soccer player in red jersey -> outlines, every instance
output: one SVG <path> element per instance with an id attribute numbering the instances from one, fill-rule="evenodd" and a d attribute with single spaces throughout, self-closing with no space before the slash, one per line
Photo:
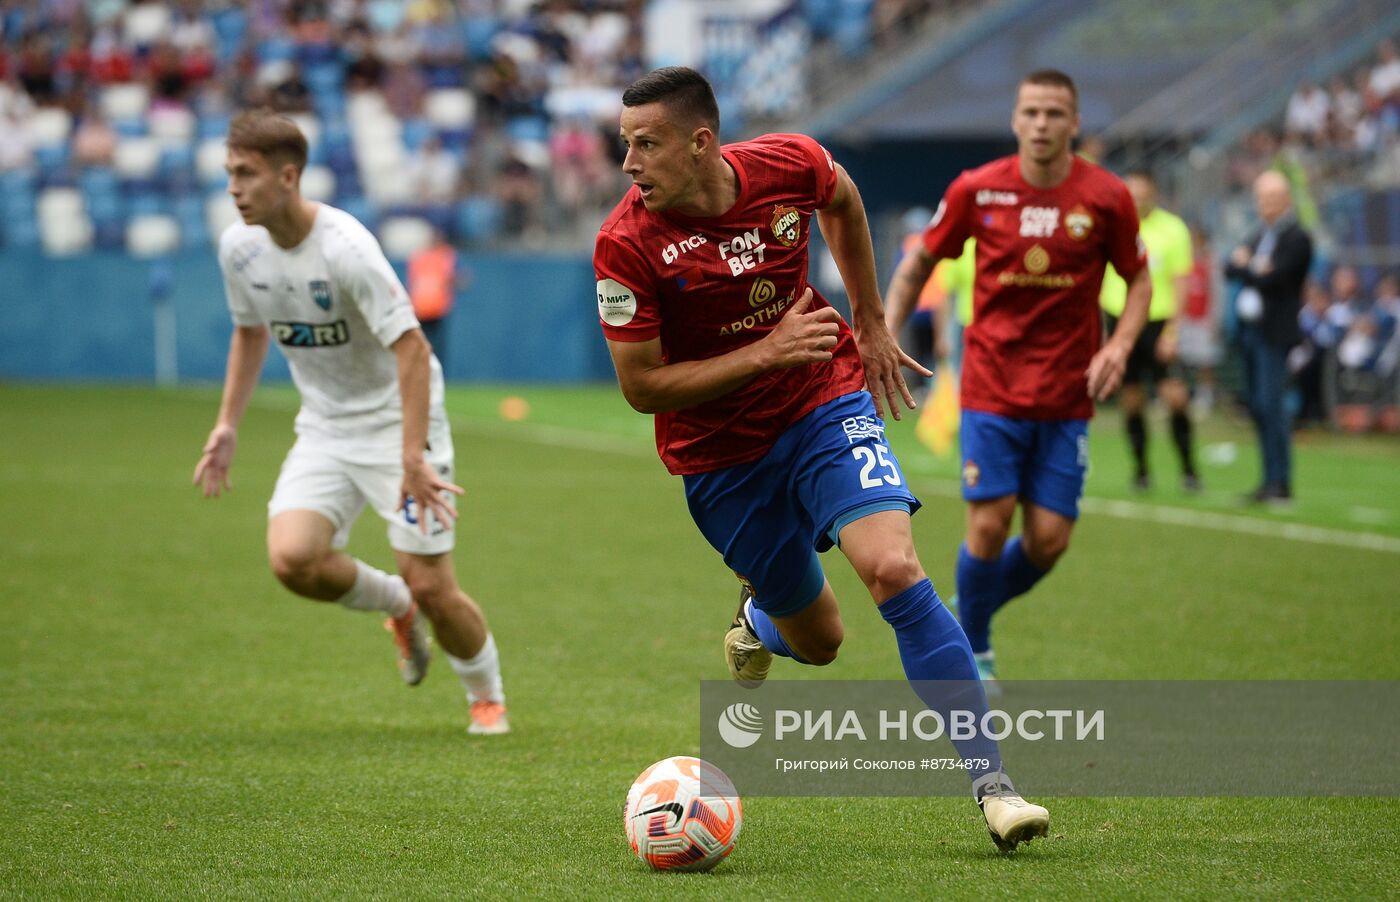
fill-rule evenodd
<path id="1" fill-rule="evenodd" d="M 743 582 L 739 611 L 725 638 L 726 659 L 734 679 L 750 686 L 765 678 L 774 654 L 817 666 L 833 661 L 844 635 L 835 595 L 820 566 L 818 552 L 838 546 L 852 564 L 894 633 L 906 674 L 926 703 L 936 710 L 986 706 L 972 653 L 957 621 L 945 610 L 914 551 L 910 516 L 919 507 L 884 436 L 883 403 L 897 419 L 901 404 L 914 407 L 899 367 L 927 372 L 899 349 L 884 322 L 868 225 L 856 185 L 820 144 L 803 135 L 772 135 L 721 147 L 718 110 L 710 84 L 693 69 L 674 67 L 654 71 L 626 88 L 620 125 L 632 187 L 603 224 L 594 251 L 599 313 L 622 391 L 634 409 L 655 415 L 657 450 L 670 471 L 683 477 L 690 512 L 701 531 Z M 1048 812 L 1021 799 L 1002 771 L 995 742 L 980 736 L 957 746 L 970 766 L 973 787 L 997 844 L 1006 850 L 1047 832 Z M 814 220 L 828 242 L 852 302 L 850 325 L 807 283 L 808 241 Z"/>
<path id="2" fill-rule="evenodd" d="M 973 324 L 966 330 L 961 395 L 962 483 L 968 510 L 966 535 L 957 563 L 957 608 L 989 692 L 997 691 L 989 622 L 998 608 L 1032 587 L 1067 550 L 1087 469 L 1087 425 L 1095 400 L 1104 400 L 1120 385 L 1130 351 L 1146 320 L 1152 289 L 1132 198 L 1122 180 L 1070 152 L 1079 124 L 1076 87 L 1068 75 L 1052 69 L 1029 74 L 1019 86 L 1012 124 L 1019 151 L 955 178 L 923 235 L 923 246 L 899 263 L 887 294 L 891 324 L 901 325 L 938 258 L 959 256 L 968 236 L 977 239 Z M 1103 343 L 1098 297 L 1107 261 L 1129 284 L 1124 310 L 1112 335 Z M 1022 534 L 1007 541 L 1017 504 L 1022 508 Z"/>

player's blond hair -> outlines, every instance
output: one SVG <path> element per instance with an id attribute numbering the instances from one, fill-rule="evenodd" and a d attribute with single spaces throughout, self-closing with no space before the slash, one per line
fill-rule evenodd
<path id="1" fill-rule="evenodd" d="M 266 108 L 245 111 L 236 116 L 231 122 L 226 142 L 228 149 L 257 152 L 276 165 L 291 163 L 299 173 L 304 170 L 308 156 L 307 140 L 295 122 L 283 115 Z"/>

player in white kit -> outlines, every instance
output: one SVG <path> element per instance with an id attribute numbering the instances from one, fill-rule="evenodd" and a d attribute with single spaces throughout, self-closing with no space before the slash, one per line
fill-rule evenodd
<path id="1" fill-rule="evenodd" d="M 263 110 L 236 116 L 228 134 L 228 189 L 244 222 L 230 226 L 220 238 L 219 258 L 234 326 L 220 410 L 193 477 L 209 498 L 228 488 L 238 426 L 258 380 L 270 339 L 279 343 L 303 401 L 294 426 L 298 437 L 283 465 L 269 507 L 267 542 L 271 569 L 288 590 L 309 599 L 337 602 L 350 609 L 383 611 L 398 646 L 402 679 L 414 686 L 424 678 L 430 654 L 425 617 L 465 687 L 471 710 L 470 733 L 493 734 L 509 732 L 496 647 L 479 607 L 458 585 L 451 555 L 455 537 L 454 497 L 464 490 L 453 483 L 453 444 L 444 408 L 442 370 L 421 330 L 404 289 L 372 234 L 347 212 L 301 198 L 299 180 L 307 159 L 307 142 L 292 120 Z M 385 521 L 400 575 L 388 574 L 344 553 L 350 527 L 367 504 Z"/>

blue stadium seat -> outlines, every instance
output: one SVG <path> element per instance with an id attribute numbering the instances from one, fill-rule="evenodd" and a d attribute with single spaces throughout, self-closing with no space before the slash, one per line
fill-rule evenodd
<path id="1" fill-rule="evenodd" d="M 203 198 L 197 195 L 186 195 L 174 199 L 174 215 L 180 227 L 182 247 L 199 247 L 208 243 L 209 239 Z"/>
<path id="2" fill-rule="evenodd" d="M 57 185 L 72 185 L 73 179 L 69 166 L 70 162 L 70 149 L 67 143 L 39 146 L 33 151 L 38 181 L 43 188 Z"/>
<path id="3" fill-rule="evenodd" d="M 548 142 L 550 133 L 549 121 L 545 116 L 516 116 L 506 121 L 505 132 L 513 141 L 532 142 Z"/>
<path id="4" fill-rule="evenodd" d="M 200 117 L 197 121 L 196 132 L 196 140 L 202 140 L 212 138 L 224 138 L 227 134 L 231 118 L 227 115 L 209 115 Z"/>
<path id="5" fill-rule="evenodd" d="M 285 37 L 276 36 L 266 38 L 257 44 L 255 53 L 261 63 L 287 61 L 292 61 L 296 59 L 297 49 L 295 42 Z"/>
<path id="6" fill-rule="evenodd" d="M 461 19 L 461 33 L 467 49 L 472 57 L 480 59 L 490 58 L 492 52 L 492 42 L 501 29 L 501 21 L 491 16 L 469 16 Z"/>
<path id="7" fill-rule="evenodd" d="M 376 227 L 379 217 L 378 210 L 364 195 L 346 195 L 338 198 L 336 206 L 353 216 L 368 228 L 372 230 Z"/>
<path id="8" fill-rule="evenodd" d="M 172 203 L 168 197 L 155 191 L 145 190 L 130 191 L 127 196 L 127 218 L 133 218 L 144 215 L 170 215 L 172 207 Z"/>
<path id="9" fill-rule="evenodd" d="M 405 146 L 409 151 L 414 151 L 421 147 L 427 139 L 433 135 L 433 128 L 425 119 L 419 118 L 405 120 L 402 125 L 402 139 Z"/>
<path id="10" fill-rule="evenodd" d="M 211 18 L 217 41 L 217 56 L 221 64 L 231 60 L 243 45 L 248 29 L 248 20 L 246 12 L 240 6 L 235 4 L 213 13 Z"/>
<path id="11" fill-rule="evenodd" d="M 37 223 L 31 214 L 28 218 L 14 219 L 6 219 L 3 225 L 3 242 L 4 246 L 22 250 L 29 250 L 39 247 L 39 235 Z"/>
<path id="12" fill-rule="evenodd" d="M 112 127 L 120 137 L 142 137 L 146 135 L 148 130 L 145 119 L 122 119 L 112 123 Z"/>
<path id="13" fill-rule="evenodd" d="M 489 195 L 472 195 L 457 205 L 457 237 L 462 240 L 473 242 L 487 241 L 499 235 L 503 219 L 503 211 L 499 201 Z"/>

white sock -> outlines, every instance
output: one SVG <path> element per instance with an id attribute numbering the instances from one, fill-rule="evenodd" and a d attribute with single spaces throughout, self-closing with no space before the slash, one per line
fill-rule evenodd
<path id="1" fill-rule="evenodd" d="M 399 617 L 408 611 L 412 601 L 409 591 L 403 579 L 397 575 L 390 575 L 355 558 L 357 573 L 356 581 L 350 590 L 338 600 L 339 604 L 353 610 L 382 611 L 393 617 Z"/>
<path id="2" fill-rule="evenodd" d="M 448 660 L 464 685 L 469 703 L 484 699 L 504 704 L 505 700 L 502 684 L 497 650 L 493 635 L 488 633 L 485 642 L 477 655 L 467 661 L 448 654 Z"/>

